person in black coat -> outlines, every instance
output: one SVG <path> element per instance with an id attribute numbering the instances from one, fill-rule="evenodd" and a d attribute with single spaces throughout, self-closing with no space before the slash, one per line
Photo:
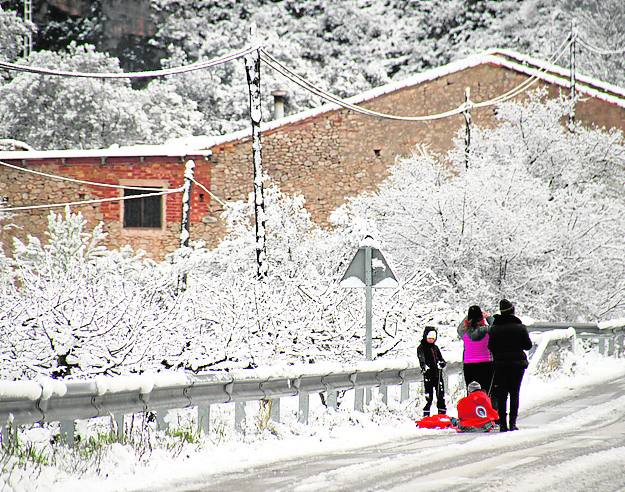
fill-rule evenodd
<path id="1" fill-rule="evenodd" d="M 437 330 L 433 327 L 426 327 L 421 341 L 417 349 L 417 353 L 423 377 L 425 391 L 426 401 L 423 411 L 424 417 L 429 416 L 434 396 L 434 392 L 436 393 L 438 414 L 446 414 L 445 391 L 442 370 L 446 365 L 445 361 L 438 346 L 435 343 L 438 335 Z"/>
<path id="2" fill-rule="evenodd" d="M 515 309 L 511 302 L 506 299 L 502 299 L 499 304 L 501 314 L 496 314 L 491 328 L 488 347 L 494 358 L 494 394 L 497 401 L 499 416 L 500 431 L 518 430 L 517 421 L 520 389 L 525 370 L 529 366 L 525 350 L 532 349 L 532 343 L 525 325 L 514 315 Z M 510 398 L 509 425 L 507 419 L 507 406 L 508 394 Z"/>

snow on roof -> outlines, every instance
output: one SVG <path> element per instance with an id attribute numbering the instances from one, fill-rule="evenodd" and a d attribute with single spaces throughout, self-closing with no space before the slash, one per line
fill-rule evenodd
<path id="1" fill-rule="evenodd" d="M 29 159 L 27 160 L 40 159 L 88 158 L 127 157 L 138 157 L 161 156 L 182 157 L 194 155 L 209 156 L 213 153 L 209 150 L 191 147 L 179 143 L 177 144 L 153 145 L 140 145 L 116 147 L 111 147 L 104 149 L 79 149 L 36 151 L 0 151 L 0 160 Z"/>
<path id="2" fill-rule="evenodd" d="M 475 54 L 439 67 L 428 70 L 405 79 L 374 88 L 346 99 L 351 104 L 363 103 L 394 92 L 474 67 L 487 64 L 504 67 L 531 76 L 536 76 L 543 81 L 566 88 L 570 87 L 569 70 L 548 62 L 510 50 L 494 49 L 479 54 Z M 580 93 L 588 95 L 625 108 L 625 89 L 587 76 L 576 74 L 576 90 Z M 222 135 L 185 137 L 169 141 L 173 144 L 181 144 L 194 148 L 208 149 L 222 144 L 251 137 L 251 128 Z M 322 114 L 341 109 L 337 104 L 329 103 L 321 106 L 261 124 L 261 131 L 265 132 L 300 122 Z"/>
<path id="3" fill-rule="evenodd" d="M 568 70 L 557 65 L 510 50 L 494 49 L 479 54 L 475 54 L 403 79 L 374 88 L 346 99 L 350 104 L 360 104 L 400 90 L 481 65 L 489 64 L 506 68 L 531 76 L 536 76 L 543 81 L 566 88 L 570 87 Z M 173 139 L 162 145 L 139 145 L 104 149 L 49 151 L 14 151 L 0 152 L 0 159 L 49 159 L 58 158 L 168 156 L 211 155 L 210 148 L 226 143 L 240 140 L 251 137 L 251 127 L 246 129 L 222 135 L 212 136 L 195 136 Z M 603 100 L 625 109 L 625 89 L 591 77 L 576 74 L 576 89 L 580 93 Z M 330 103 L 321 106 L 261 124 L 261 131 L 266 132 L 300 122 L 342 108 L 336 104 Z"/>

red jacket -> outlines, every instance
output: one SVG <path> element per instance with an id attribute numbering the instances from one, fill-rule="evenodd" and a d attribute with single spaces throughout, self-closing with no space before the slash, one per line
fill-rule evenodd
<path id="1" fill-rule="evenodd" d="M 489 422 L 498 420 L 499 416 L 497 411 L 492 408 L 490 397 L 483 391 L 479 390 L 471 393 L 467 396 L 463 398 L 458 402 L 457 406 L 459 426 L 466 427 L 475 427 L 479 428 Z"/>

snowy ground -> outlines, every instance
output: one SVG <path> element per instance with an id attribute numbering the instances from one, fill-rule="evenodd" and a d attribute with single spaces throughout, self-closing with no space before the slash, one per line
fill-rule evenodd
<path id="1" fill-rule="evenodd" d="M 355 452 L 366 447 L 386 445 L 421 436 L 425 442 L 432 438 L 432 431 L 416 429 L 412 420 L 418 416 L 419 399 L 414 400 L 405 405 L 398 404 L 398 392 L 390 390 L 388 408 L 376 400 L 369 412 L 363 414 L 352 410 L 348 400 L 338 412 L 323 410 L 321 406 L 312 409 L 310 426 L 303 426 L 295 422 L 293 403 L 283 399 L 282 416 L 284 421 L 261 434 L 252 432 L 243 437 L 237 436 L 220 423 L 231 421 L 233 405 L 213 407 L 214 433 L 199 442 L 186 444 L 172 444 L 172 438 L 155 433 L 149 446 L 139 446 L 139 449 L 117 443 L 105 446 L 95 461 L 92 456 L 89 465 L 83 465 L 75 454 L 59 460 L 64 466 L 11 467 L 11 473 L 4 472 L 5 486 L 3 490 L 126 491 L 149 490 L 200 490 L 230 474 L 240 474 L 251 468 L 258 469 L 268 465 L 335 452 Z M 520 426 L 525 422 L 533 428 L 537 424 L 543 403 L 563 399 L 581 388 L 596 386 L 602 381 L 625 375 L 625 360 L 602 357 L 593 352 L 569 357 L 559 369 L 547 377 L 543 375 L 527 377 L 522 388 Z M 594 415 L 609 414 L 614 408 L 609 399 L 590 409 Z M 529 427 L 525 432 L 509 434 L 509 440 L 531 434 Z M 311 482 L 309 490 L 331 486 Z M 613 457 L 621 457 L 621 452 L 616 449 Z M 596 459 L 607 459 L 603 454 Z M 74 466 L 68 465 L 72 460 L 76 462 Z M 455 397 L 460 394 L 458 386 Z"/>

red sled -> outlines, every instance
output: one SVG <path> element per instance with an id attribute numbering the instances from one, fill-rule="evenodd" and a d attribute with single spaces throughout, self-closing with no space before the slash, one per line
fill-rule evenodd
<path id="1" fill-rule="evenodd" d="M 435 415 L 424 417 L 420 420 L 415 421 L 418 428 L 437 429 L 444 429 L 449 428 L 453 426 L 452 418 L 445 414 L 438 414 Z"/>

